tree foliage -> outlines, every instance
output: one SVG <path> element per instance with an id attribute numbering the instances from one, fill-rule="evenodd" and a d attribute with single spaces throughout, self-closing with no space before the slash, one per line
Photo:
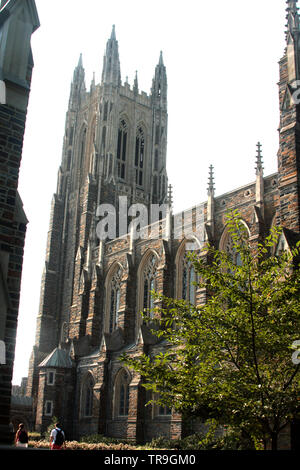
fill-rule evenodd
<path id="1" fill-rule="evenodd" d="M 292 362 L 292 344 L 300 337 L 300 277 L 297 263 L 298 247 L 291 251 L 274 254 L 281 230 L 274 228 L 264 242 L 254 244 L 248 237 L 248 232 L 237 213 L 233 212 L 227 215 L 227 225 L 237 257 L 208 245 L 199 253 L 191 253 L 189 256 L 197 274 L 197 287 L 206 297 L 205 303 L 196 306 L 181 300 L 169 298 L 153 293 L 162 306 L 145 315 L 145 321 L 152 325 L 153 332 L 164 345 L 160 353 L 153 356 L 144 354 L 140 357 L 120 356 L 123 363 L 141 373 L 145 388 L 159 395 L 158 404 L 170 406 L 185 416 L 217 419 L 219 423 L 224 423 L 239 427 L 255 439 L 272 439 L 272 447 L 276 448 L 278 433 L 297 416 L 300 402 L 299 366 Z"/>

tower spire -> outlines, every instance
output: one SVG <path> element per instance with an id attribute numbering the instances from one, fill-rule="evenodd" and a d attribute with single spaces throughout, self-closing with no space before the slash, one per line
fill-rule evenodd
<path id="1" fill-rule="evenodd" d="M 113 25 L 112 28 L 111 36 L 110 39 L 112 40 L 116 40 L 115 27 L 115 25 Z"/>
<path id="2" fill-rule="evenodd" d="M 106 52 L 104 56 L 103 64 L 102 79 L 102 83 L 111 84 L 118 86 L 121 84 L 121 80 L 120 65 L 118 47 L 118 42 L 116 39 L 115 29 L 115 25 L 113 25 L 111 35 L 107 42 L 106 48 Z"/>
<path id="3" fill-rule="evenodd" d="M 75 108 L 79 106 L 79 107 L 86 89 L 85 84 L 85 71 L 83 67 L 83 64 L 82 53 L 80 53 L 78 63 L 74 70 L 73 77 L 73 81 L 71 85 L 70 102 L 70 107 Z"/>
<path id="4" fill-rule="evenodd" d="M 167 109 L 167 79 L 166 68 L 163 61 L 163 56 L 161 50 L 158 64 L 155 69 L 155 75 L 153 80 L 152 91 L 151 89 L 152 94 L 152 98 L 155 104 L 162 108 Z"/>

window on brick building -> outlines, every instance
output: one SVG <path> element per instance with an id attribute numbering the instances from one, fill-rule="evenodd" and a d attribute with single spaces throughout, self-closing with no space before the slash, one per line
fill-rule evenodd
<path id="1" fill-rule="evenodd" d="M 181 244 L 182 245 L 178 251 L 176 258 L 176 270 L 177 274 L 176 293 L 176 297 L 187 301 L 192 304 L 196 304 L 197 300 L 196 294 L 197 292 L 197 275 L 195 271 L 194 267 L 189 258 L 188 254 L 189 252 L 187 248 L 192 242 L 187 240 Z"/>
<path id="2" fill-rule="evenodd" d="M 141 126 L 137 130 L 136 138 L 135 157 L 135 170 L 136 184 L 140 186 L 143 186 L 143 173 L 144 169 L 145 147 L 145 139 L 144 132 Z"/>
<path id="3" fill-rule="evenodd" d="M 159 405 L 161 406 L 159 406 L 158 415 L 161 416 L 170 416 L 172 413 L 172 411 L 170 407 L 166 406 Z"/>
<path id="4" fill-rule="evenodd" d="M 47 385 L 54 385 L 55 383 L 55 371 L 48 371 L 47 374 Z"/>
<path id="5" fill-rule="evenodd" d="M 127 148 L 128 132 L 128 128 L 125 120 L 123 119 L 120 121 L 118 133 L 117 154 L 117 165 L 118 177 L 124 180 L 126 175 L 126 166 Z"/>
<path id="6" fill-rule="evenodd" d="M 82 386 L 81 399 L 81 413 L 82 417 L 91 417 L 93 414 L 93 402 L 94 386 L 94 382 L 93 378 L 89 372 L 84 381 Z"/>
<path id="7" fill-rule="evenodd" d="M 121 282 L 123 274 L 123 270 L 119 264 L 117 264 L 108 275 L 106 281 L 106 314 L 105 331 L 108 333 L 113 333 L 118 326 L 119 314 L 121 294 Z"/>
<path id="8" fill-rule="evenodd" d="M 109 331 L 109 333 L 111 333 L 116 329 L 118 322 L 118 315 L 120 299 L 120 290 L 118 287 L 116 288 L 113 287 L 111 290 L 110 307 Z"/>
<path id="9" fill-rule="evenodd" d="M 185 254 L 183 257 L 182 264 L 183 264 L 182 269 L 182 299 L 194 304 L 196 300 L 195 296 L 196 292 L 196 275 L 194 267 Z"/>
<path id="10" fill-rule="evenodd" d="M 45 416 L 52 416 L 53 414 L 53 401 L 51 401 L 47 400 L 45 403 L 45 408 L 44 412 Z"/>
<path id="11" fill-rule="evenodd" d="M 156 403 L 155 404 L 155 400 L 158 400 L 160 396 L 158 393 L 154 394 L 153 416 L 154 417 L 168 417 L 172 415 L 172 411 L 171 407 L 164 405 Z"/>
<path id="12" fill-rule="evenodd" d="M 232 262 L 238 266 L 242 263 L 240 254 L 236 252 L 234 245 L 234 243 L 231 237 L 229 230 L 226 228 L 221 237 L 221 238 L 219 245 L 219 250 L 227 253 L 231 256 Z M 243 222 L 247 230 L 249 237 L 250 233 L 249 230 L 246 224 Z"/>
<path id="13" fill-rule="evenodd" d="M 143 272 L 143 310 L 150 310 L 150 317 L 152 314 L 151 309 L 155 308 L 154 307 L 154 300 L 151 292 L 156 290 L 156 285 L 157 263 L 157 259 L 156 255 L 152 254 L 147 261 L 144 267 Z"/>
<path id="14" fill-rule="evenodd" d="M 129 411 L 129 407 L 130 389 L 129 390 L 130 379 L 129 375 L 123 368 L 117 375 L 115 382 L 114 392 L 114 408 L 115 412 L 114 413 L 115 417 L 121 417 L 128 416 Z"/>
<path id="15" fill-rule="evenodd" d="M 82 131 L 80 145 L 79 150 L 80 156 L 80 160 L 79 167 L 82 168 L 84 160 L 86 144 L 86 135 L 87 131 L 85 127 Z"/>

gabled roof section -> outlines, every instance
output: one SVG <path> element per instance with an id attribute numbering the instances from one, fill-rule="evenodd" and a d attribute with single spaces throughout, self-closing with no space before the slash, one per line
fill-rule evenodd
<path id="1" fill-rule="evenodd" d="M 41 367 L 50 368 L 71 368 L 73 367 L 73 363 L 68 352 L 63 349 L 59 348 L 56 348 L 40 363 L 38 367 L 43 368 Z"/>
<path id="2" fill-rule="evenodd" d="M 300 234 L 293 231 L 284 227 L 281 234 L 280 235 L 277 246 L 276 251 L 276 255 L 277 255 L 284 251 L 289 250 L 289 251 L 293 250 L 296 246 L 297 242 L 299 242 L 300 240 Z"/>

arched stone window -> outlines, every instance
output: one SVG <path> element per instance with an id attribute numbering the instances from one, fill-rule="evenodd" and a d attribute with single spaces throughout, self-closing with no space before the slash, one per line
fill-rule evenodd
<path id="1" fill-rule="evenodd" d="M 106 286 L 107 293 L 106 300 L 106 322 L 105 329 L 107 333 L 111 333 L 117 328 L 118 324 L 118 314 L 120 305 L 121 287 L 121 282 L 123 271 L 120 265 L 117 265 L 113 270 L 112 274 L 109 273 L 107 277 Z"/>
<path id="2" fill-rule="evenodd" d="M 126 370 L 122 369 L 117 375 L 115 382 L 114 391 L 114 417 L 121 417 L 128 416 L 129 408 L 129 391 L 130 377 Z"/>
<path id="3" fill-rule="evenodd" d="M 94 381 L 92 375 L 88 373 L 84 381 L 82 386 L 81 397 L 81 416 L 84 417 L 91 417 L 93 414 L 93 407 Z"/>
<path id="4" fill-rule="evenodd" d="M 81 137 L 79 145 L 79 168 L 83 168 L 82 167 L 84 160 L 86 145 L 86 138 L 87 130 L 85 126 L 82 130 L 81 135 Z"/>
<path id="5" fill-rule="evenodd" d="M 197 275 L 193 265 L 189 259 L 188 254 L 190 252 L 187 248 L 191 243 L 194 246 L 197 241 L 193 240 L 184 240 L 178 250 L 175 261 L 176 267 L 176 296 L 178 299 L 182 299 L 193 304 L 196 304 L 197 280 Z M 200 245 L 198 241 L 199 248 L 200 250 Z"/>
<path id="6" fill-rule="evenodd" d="M 195 286 L 196 279 L 196 275 L 194 267 L 190 261 L 187 256 L 187 252 L 186 251 L 182 258 L 182 293 L 181 297 L 182 299 L 194 304 L 196 300 L 196 284 Z"/>
<path id="7" fill-rule="evenodd" d="M 154 305 L 153 297 L 150 292 L 156 289 L 156 282 L 155 282 L 157 267 L 157 259 L 156 255 L 152 254 L 147 261 L 144 267 L 143 272 L 142 280 L 143 284 L 143 304 L 142 306 L 144 310 L 149 310 L 153 309 Z"/>
<path id="8" fill-rule="evenodd" d="M 144 168 L 145 148 L 145 139 L 144 132 L 141 126 L 137 130 L 136 138 L 135 157 L 135 170 L 136 184 L 140 186 L 143 186 L 143 172 Z"/>
<path id="9" fill-rule="evenodd" d="M 117 163 L 118 177 L 124 180 L 126 175 L 126 163 L 127 151 L 128 131 L 128 127 L 126 122 L 123 118 L 120 122 L 119 127 L 118 133 L 117 156 Z"/>
<path id="10" fill-rule="evenodd" d="M 230 254 L 232 259 L 233 263 L 238 266 L 241 265 L 241 258 L 240 254 L 236 252 L 232 238 L 228 229 L 226 227 L 221 237 L 221 239 L 219 245 L 219 250 L 224 252 Z M 248 228 L 246 224 L 242 221 L 243 225 L 246 227 L 247 231 L 247 235 L 250 236 L 250 233 Z"/>

